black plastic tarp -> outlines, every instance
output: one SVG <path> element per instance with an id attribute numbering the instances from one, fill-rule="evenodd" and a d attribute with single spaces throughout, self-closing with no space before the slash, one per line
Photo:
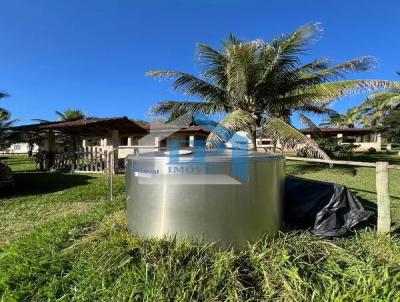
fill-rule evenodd
<path id="1" fill-rule="evenodd" d="M 351 192 L 343 185 L 331 183 L 310 180 L 288 176 L 285 182 L 285 192 L 284 221 L 288 226 L 304 229 L 311 229 L 314 234 L 318 236 L 329 237 L 342 236 L 361 222 L 369 220 L 375 213 L 365 209 L 363 205 L 352 192 Z"/>

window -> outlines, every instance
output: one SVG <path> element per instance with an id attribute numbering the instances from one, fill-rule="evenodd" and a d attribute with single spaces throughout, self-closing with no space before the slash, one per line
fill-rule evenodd
<path id="1" fill-rule="evenodd" d="M 262 139 L 257 141 L 257 145 L 261 146 L 262 145 L 267 145 L 272 144 L 272 141 L 269 139 Z"/>
<path id="2" fill-rule="evenodd" d="M 128 144 L 128 137 L 122 137 L 120 140 L 120 145 L 123 146 L 127 146 Z"/>

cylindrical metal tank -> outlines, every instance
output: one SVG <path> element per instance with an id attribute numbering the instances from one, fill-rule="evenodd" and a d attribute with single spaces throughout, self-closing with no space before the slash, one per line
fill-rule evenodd
<path id="1" fill-rule="evenodd" d="M 260 153 L 226 151 L 221 153 L 207 151 L 199 156 L 193 154 L 179 155 L 179 159 L 164 152 L 153 152 L 129 156 L 126 160 L 127 219 L 130 232 L 136 235 L 151 237 L 175 236 L 179 239 L 188 237 L 216 243 L 223 248 L 235 247 L 241 249 L 247 246 L 247 242 L 256 242 L 263 233 L 274 234 L 279 230 L 281 222 L 282 191 L 284 176 L 284 156 Z"/>

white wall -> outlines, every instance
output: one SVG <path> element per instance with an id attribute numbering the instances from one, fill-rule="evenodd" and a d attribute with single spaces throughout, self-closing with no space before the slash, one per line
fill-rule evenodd
<path id="1" fill-rule="evenodd" d="M 8 148 L 4 150 L 0 150 L 0 153 L 3 154 L 24 154 L 28 153 L 29 149 L 29 144 L 27 143 L 15 143 L 17 144 L 13 144 Z M 33 150 L 33 152 L 37 152 L 38 150 L 38 146 L 36 145 L 34 145 Z"/>
<path id="2" fill-rule="evenodd" d="M 249 150 L 253 148 L 253 144 L 247 132 L 243 131 L 239 131 L 235 133 L 226 144 L 227 149 L 228 148 L 232 148 L 245 149 Z M 245 143 L 247 140 L 247 144 Z"/>
<path id="3" fill-rule="evenodd" d="M 368 142 L 364 143 L 353 143 L 358 146 L 355 150 L 354 148 L 354 152 L 365 152 L 369 150 L 367 149 L 374 148 L 377 152 L 381 151 L 381 144 L 378 142 Z"/>

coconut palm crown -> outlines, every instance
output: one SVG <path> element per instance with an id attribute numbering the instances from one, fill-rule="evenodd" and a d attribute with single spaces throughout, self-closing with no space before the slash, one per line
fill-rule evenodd
<path id="1" fill-rule="evenodd" d="M 371 95 L 359 106 L 355 108 L 358 113 L 358 118 L 360 122 L 366 125 L 373 126 L 381 126 L 384 118 L 389 114 L 392 110 L 400 108 L 400 85 L 395 85 L 384 91 L 376 92 Z"/>
<path id="2" fill-rule="evenodd" d="M 57 116 L 58 115 L 60 121 L 73 121 L 87 118 L 87 115 L 83 112 L 79 110 L 75 109 L 68 109 L 63 112 L 57 111 L 56 112 Z"/>
<path id="3" fill-rule="evenodd" d="M 3 108 L 0 107 L 0 132 L 4 132 L 5 130 L 6 129 L 11 126 L 17 121 L 15 120 L 11 120 L 11 113 L 7 110 Z M 0 99 L 10 96 L 8 94 L 4 92 L 0 92 Z"/>
<path id="4" fill-rule="evenodd" d="M 358 108 L 357 107 L 355 108 L 349 109 L 345 114 L 341 114 L 337 112 L 332 112 L 327 119 L 323 119 L 320 123 L 319 126 L 325 128 L 329 127 L 340 128 L 354 128 L 357 123 L 360 123 L 360 112 Z"/>
<path id="5" fill-rule="evenodd" d="M 173 87 L 190 97 L 198 97 L 200 101 L 185 101 L 181 102 L 168 100 L 159 103 L 151 109 L 153 114 L 175 117 L 187 112 L 208 114 L 229 113 L 219 124 L 233 131 L 249 130 L 255 147 L 256 129 L 261 129 L 279 135 L 281 140 L 292 139 L 288 134 L 293 135 L 293 131 L 288 130 L 292 112 L 323 114 L 333 112 L 327 107 L 332 101 L 344 96 L 362 91 L 390 87 L 391 81 L 369 80 L 344 80 L 345 75 L 349 72 L 364 71 L 373 67 L 375 60 L 371 57 L 360 57 L 332 67 L 328 58 L 321 58 L 302 65 L 301 57 L 306 54 L 310 45 L 321 30 L 319 24 L 313 23 L 299 28 L 295 32 L 277 37 L 270 42 L 262 40 L 245 42 L 231 34 L 223 43 L 220 51 L 204 44 L 198 44 L 198 57 L 201 73 L 199 77 L 179 71 L 168 71 L 162 70 L 150 71 L 146 74 L 155 77 L 160 77 L 174 80 Z M 227 140 L 216 133 L 209 135 L 214 140 Z"/>
<path id="6" fill-rule="evenodd" d="M 10 117 L 10 113 L 9 111 L 5 109 L 0 107 L 0 121 L 4 121 L 9 119 Z M 0 91 L 0 99 L 7 97 L 8 95 L 7 93 L 3 92 Z"/>
<path id="7" fill-rule="evenodd" d="M 12 120 L 11 119 L 11 113 L 7 110 L 3 108 L 0 107 L 0 148 L 4 148 L 10 144 L 10 139 L 14 138 L 13 137 L 13 133 L 9 129 L 9 127 L 13 126 L 14 124 L 17 120 L 16 119 Z M 9 96 L 8 94 L 4 92 L 0 92 L 0 99 Z"/>

